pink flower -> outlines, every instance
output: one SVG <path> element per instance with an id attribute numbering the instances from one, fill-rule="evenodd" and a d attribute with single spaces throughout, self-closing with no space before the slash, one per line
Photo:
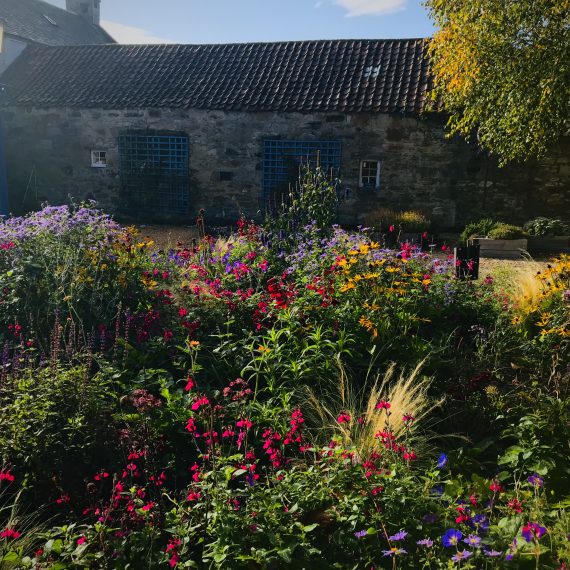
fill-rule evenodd
<path id="1" fill-rule="evenodd" d="M 78 544 L 76 545 L 81 545 L 87 542 L 86 538 L 83 536 L 79 537 L 76 542 Z"/>
<path id="2" fill-rule="evenodd" d="M 376 405 L 376 409 L 385 409 L 387 410 L 391 408 L 391 404 L 389 402 L 382 400 Z"/>
<path id="3" fill-rule="evenodd" d="M 341 413 L 338 417 L 337 420 L 339 424 L 350 423 L 351 419 L 351 416 L 345 413 Z"/>
<path id="4" fill-rule="evenodd" d="M 393 225 L 390 225 L 389 228 L 389 232 L 394 232 L 395 228 Z"/>
<path id="5" fill-rule="evenodd" d="M 155 505 L 155 503 L 154 502 L 150 502 L 146 504 L 142 507 L 143 512 L 144 511 L 148 511 L 152 509 Z"/>
<path id="6" fill-rule="evenodd" d="M 185 391 L 188 392 L 192 390 L 195 386 L 195 383 L 192 377 L 189 376 L 187 380 L 187 383 L 185 387 Z"/>
<path id="7" fill-rule="evenodd" d="M 194 412 L 200 409 L 200 407 L 208 405 L 210 403 L 207 397 L 203 396 L 203 397 L 196 396 L 196 397 L 193 404 L 192 404 L 191 408 Z"/>

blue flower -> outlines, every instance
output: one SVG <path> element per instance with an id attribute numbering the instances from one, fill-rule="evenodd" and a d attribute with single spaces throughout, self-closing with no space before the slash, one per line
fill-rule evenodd
<path id="1" fill-rule="evenodd" d="M 444 453 L 443 453 L 439 456 L 437 466 L 438 469 L 442 469 L 447 464 L 448 460 L 448 456 Z"/>
<path id="2" fill-rule="evenodd" d="M 442 542 L 445 547 L 452 547 L 457 545 L 463 536 L 462 532 L 458 530 L 454 529 L 448 529 L 442 538 Z"/>

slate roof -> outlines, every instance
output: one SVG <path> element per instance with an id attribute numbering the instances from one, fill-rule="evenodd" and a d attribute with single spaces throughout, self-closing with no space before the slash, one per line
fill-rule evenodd
<path id="1" fill-rule="evenodd" d="M 115 43 L 112 37 L 99 26 L 90 23 L 80 16 L 72 13 L 41 0 L 0 0 L 0 19 L 4 27 L 5 33 L 41 44 L 57 46 L 62 45 L 95 44 Z"/>
<path id="2" fill-rule="evenodd" d="M 28 48 L 1 78 L 8 91 L 7 105 L 19 106 L 126 109 L 133 108 L 195 108 L 217 110 L 262 111 L 417 113 L 423 112 L 431 82 L 426 39 L 405 40 L 337 40 L 215 45 L 116 45 Z"/>

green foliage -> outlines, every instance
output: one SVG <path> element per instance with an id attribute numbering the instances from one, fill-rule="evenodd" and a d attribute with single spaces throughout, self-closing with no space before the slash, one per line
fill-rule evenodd
<path id="1" fill-rule="evenodd" d="M 570 232 L 570 225 L 561 220 L 542 217 L 539 217 L 524 224 L 524 229 L 530 236 L 557 236 L 568 235 Z"/>
<path id="2" fill-rule="evenodd" d="M 302 167 L 297 184 L 289 190 L 288 194 L 283 197 L 281 203 L 277 205 L 276 209 L 267 216 L 264 227 L 269 235 L 284 244 L 302 234 L 308 226 L 318 230 L 328 231 L 336 219 L 339 200 L 337 191 L 338 181 L 331 179 L 330 175 L 320 165 L 315 168 L 309 165 Z"/>
<path id="3" fill-rule="evenodd" d="M 567 130 L 567 123 L 570 116 L 570 60 L 568 56 L 570 44 L 570 12 L 568 0 L 426 0 L 426 5 L 437 28 L 431 44 L 431 54 L 436 86 L 435 93 L 451 116 L 448 124 L 451 132 L 469 139 L 475 130 L 481 145 L 499 158 L 502 164 L 517 159 L 527 159 L 543 155 Z"/>
<path id="4" fill-rule="evenodd" d="M 381 231 L 387 231 L 391 225 L 401 231 L 407 233 L 419 233 L 430 230 L 431 224 L 431 220 L 422 212 L 412 210 L 406 211 L 396 211 L 385 208 L 381 208 L 367 214 L 365 221 L 366 225 L 372 226 Z"/>
<path id="5" fill-rule="evenodd" d="M 489 234 L 495 227 L 499 223 L 491 218 L 485 218 L 476 222 L 472 222 L 467 224 L 460 236 L 460 242 L 466 244 L 468 240 L 476 237 L 487 237 Z"/>
<path id="6" fill-rule="evenodd" d="M 502 223 L 498 223 L 488 232 L 488 237 L 492 239 L 507 240 L 525 238 L 528 234 L 521 227 L 513 225 Z"/>

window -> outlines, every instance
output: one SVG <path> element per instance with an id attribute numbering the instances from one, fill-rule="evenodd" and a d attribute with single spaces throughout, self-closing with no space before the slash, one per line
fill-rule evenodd
<path id="1" fill-rule="evenodd" d="M 106 151 L 92 150 L 91 153 L 91 166 L 94 168 L 107 168 L 107 160 Z"/>
<path id="2" fill-rule="evenodd" d="M 263 178 L 263 196 L 265 205 L 271 200 L 276 192 L 293 184 L 298 178 L 300 165 L 310 163 L 313 167 L 319 162 L 323 169 L 335 177 L 339 176 L 342 154 L 342 141 L 332 140 L 311 141 L 293 140 L 264 140 Z"/>
<path id="3" fill-rule="evenodd" d="M 148 214 L 187 214 L 189 206 L 189 139 L 185 133 L 144 131 L 126 131 L 119 136 L 119 151 L 121 183 L 123 196 L 123 206 L 131 211 L 144 212 Z"/>
<path id="4" fill-rule="evenodd" d="M 361 162 L 360 171 L 360 187 L 372 187 L 379 188 L 380 184 L 380 162 L 371 160 L 365 160 Z"/>

